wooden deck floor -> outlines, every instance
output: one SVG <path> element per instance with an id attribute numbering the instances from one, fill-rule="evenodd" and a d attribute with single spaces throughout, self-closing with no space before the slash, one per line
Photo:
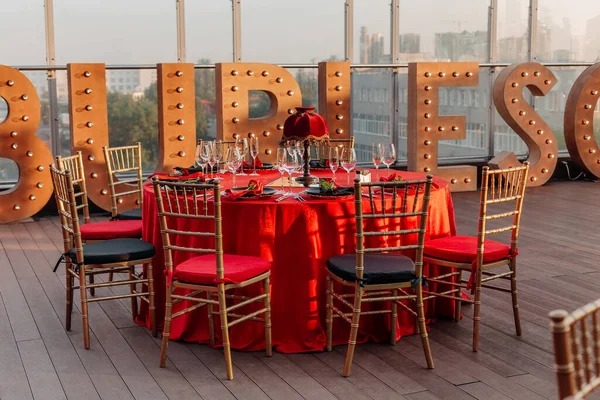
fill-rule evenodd
<path id="1" fill-rule="evenodd" d="M 440 320 L 431 325 L 431 338 L 436 370 L 426 370 L 419 337 L 405 337 L 395 346 L 368 344 L 358 346 L 352 377 L 341 377 L 345 346 L 330 353 L 284 355 L 277 353 L 270 359 L 260 353 L 233 352 L 235 381 L 226 381 L 222 351 L 202 345 L 177 343 L 170 344 L 167 368 L 158 368 L 159 344 L 146 329 L 134 325 L 125 300 L 90 304 L 91 350 L 83 350 L 81 329 L 76 308 L 73 317 L 73 330 L 67 334 L 64 328 L 64 273 L 51 273 L 62 246 L 56 217 L 0 226 L 0 399 L 234 399 L 405 399 L 418 400 L 443 399 L 557 399 L 553 365 L 552 346 L 547 315 L 550 310 L 560 308 L 571 310 L 600 296 L 600 201 L 600 184 L 588 182 L 554 182 L 544 187 L 528 189 L 522 224 L 519 261 L 520 285 L 519 289 L 524 335 L 520 338 L 514 336 L 510 299 L 506 294 L 484 291 L 482 313 L 481 350 L 477 353 L 470 352 L 472 307 L 464 307 L 465 317 L 459 324 Z M 459 234 L 473 234 L 476 228 L 478 193 L 454 194 Z"/>

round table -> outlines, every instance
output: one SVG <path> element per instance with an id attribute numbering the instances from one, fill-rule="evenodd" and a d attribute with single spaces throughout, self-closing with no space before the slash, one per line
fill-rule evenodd
<path id="1" fill-rule="evenodd" d="M 354 199 L 330 200 L 308 199 L 303 203 L 291 198 L 276 203 L 273 198 L 257 200 L 231 200 L 223 195 L 222 208 L 224 253 L 262 257 L 272 262 L 271 295 L 273 343 L 277 351 L 288 353 L 322 351 L 326 344 L 325 326 L 326 302 L 325 268 L 327 259 L 335 255 L 355 252 Z M 162 327 L 164 321 L 165 281 L 163 251 L 155 198 L 152 186 L 146 183 L 143 195 L 143 239 L 155 245 L 156 251 L 153 264 L 157 326 Z M 448 183 L 435 177 L 431 195 L 427 240 L 455 235 L 454 211 Z M 205 307 L 172 319 L 170 339 L 205 343 L 209 342 L 207 311 Z M 265 348 L 263 323 L 247 321 L 231 328 L 230 337 L 232 348 L 253 351 Z M 387 341 L 389 337 L 389 315 L 373 315 L 362 317 L 358 341 Z M 453 316 L 453 301 L 437 299 L 426 302 L 427 316 L 432 318 L 438 315 Z M 260 177 L 238 176 L 236 186 L 245 186 L 250 179 L 260 180 L 265 186 L 279 178 L 279 171 L 260 171 Z M 414 333 L 414 318 L 406 312 L 399 311 L 397 337 Z M 333 344 L 347 344 L 349 332 L 349 324 L 335 319 Z M 147 305 L 143 301 L 137 319 L 140 324 L 149 326 Z M 261 289 L 256 284 L 248 288 L 238 289 L 238 295 L 257 294 Z M 405 179 L 423 179 L 424 174 L 396 170 Z M 224 174 L 221 183 L 224 188 L 232 187 L 232 174 Z M 347 183 L 345 172 L 337 173 L 338 186 Z M 331 172 L 311 171 L 312 175 L 331 178 Z M 174 313 L 184 307 L 182 302 L 173 308 Z M 201 248 L 203 238 L 194 238 Z M 181 256 L 185 259 L 196 255 L 190 253 Z M 388 176 L 387 172 L 380 171 L 379 176 Z M 216 328 L 217 341 L 220 337 L 220 330 Z M 427 264 L 423 271 L 428 274 Z M 375 169 L 370 176 L 375 177 Z"/>

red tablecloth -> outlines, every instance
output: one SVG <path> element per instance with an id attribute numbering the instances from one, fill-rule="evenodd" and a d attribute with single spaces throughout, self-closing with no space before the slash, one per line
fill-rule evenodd
<path id="1" fill-rule="evenodd" d="M 326 281 L 325 276 L 326 260 L 333 255 L 355 252 L 354 199 L 333 201 L 308 199 L 304 204 L 292 198 L 276 203 L 273 199 L 250 201 L 234 201 L 224 198 L 222 203 L 224 252 L 228 253 L 262 257 L 272 262 L 271 293 L 273 343 L 277 351 L 288 353 L 322 351 L 326 345 L 325 324 L 326 306 Z M 154 260 L 154 277 L 157 326 L 162 327 L 164 318 L 165 281 L 162 243 L 154 193 L 151 184 L 144 187 L 143 210 L 143 239 L 155 245 L 157 251 Z M 453 206 L 447 182 L 436 178 L 432 189 L 427 240 L 455 235 L 455 226 Z M 209 339 L 206 307 L 176 318 L 171 323 L 171 339 L 207 343 Z M 264 349 L 264 329 L 262 323 L 247 321 L 233 327 L 229 335 L 233 349 L 246 350 Z M 389 337 L 389 315 L 362 316 L 358 341 L 386 341 Z M 428 316 L 453 315 L 453 302 L 441 298 L 426 302 Z M 414 318 L 399 309 L 397 337 L 414 333 Z M 349 324 L 335 319 L 333 344 L 348 343 Z M 266 185 L 280 177 L 277 171 L 262 171 L 259 180 Z M 146 303 L 142 303 L 138 317 L 138 323 L 148 326 Z M 406 179 L 423 179 L 423 174 L 401 171 L 401 175 Z M 240 289 L 238 294 L 258 294 L 260 284 L 249 288 Z M 221 184 L 226 188 L 232 185 L 232 174 L 226 174 Z M 339 186 L 346 183 L 346 173 L 337 173 Z M 237 177 L 237 186 L 243 186 L 251 177 Z M 195 255 L 182 253 L 175 264 Z M 312 171 L 313 175 L 330 177 L 331 173 Z M 204 239 L 194 237 L 195 243 L 200 248 Z M 174 308 L 174 313 L 183 308 L 184 304 L 179 302 Z M 220 337 L 220 329 L 216 328 L 217 341 Z M 380 171 L 381 177 L 388 174 Z"/>

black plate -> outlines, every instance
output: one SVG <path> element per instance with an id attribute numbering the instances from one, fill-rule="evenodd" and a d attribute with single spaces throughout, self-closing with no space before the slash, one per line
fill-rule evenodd
<path id="1" fill-rule="evenodd" d="M 245 198 L 250 198 L 267 197 L 272 196 L 276 194 L 277 190 L 273 188 L 263 188 L 263 193 L 257 196 L 253 194 L 249 193 L 247 193 L 240 197 Z M 236 187 L 231 189 L 233 191 L 240 191 L 247 190 L 247 187 L 245 188 Z"/>
<path id="2" fill-rule="evenodd" d="M 257 165 L 256 169 L 259 170 L 267 170 L 272 169 L 274 168 L 274 164 L 270 163 L 263 163 L 262 166 L 258 167 Z M 252 166 L 251 168 L 253 168 Z"/>
<path id="3" fill-rule="evenodd" d="M 312 196 L 331 197 L 339 197 L 354 196 L 354 188 L 338 188 L 333 192 L 321 192 L 319 187 L 311 187 L 306 190 L 307 194 Z"/>

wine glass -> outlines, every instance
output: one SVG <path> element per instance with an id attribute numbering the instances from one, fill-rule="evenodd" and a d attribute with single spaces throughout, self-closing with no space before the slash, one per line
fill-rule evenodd
<path id="1" fill-rule="evenodd" d="M 297 171 L 298 165 L 298 158 L 296 152 L 289 152 L 290 148 L 288 148 L 287 154 L 285 158 L 285 170 L 288 174 L 289 191 L 289 195 L 293 197 L 292 186 L 292 174 Z"/>
<path id="2" fill-rule="evenodd" d="M 390 165 L 394 163 L 396 159 L 396 154 L 395 147 L 393 143 L 383 143 L 385 144 L 381 144 L 381 152 L 382 162 L 387 166 L 388 172 L 389 174 Z"/>
<path id="3" fill-rule="evenodd" d="M 344 147 L 341 151 L 340 160 L 341 158 L 341 165 L 347 173 L 347 184 L 350 185 L 350 173 L 356 166 L 357 162 L 355 148 L 350 148 Z"/>
<path id="4" fill-rule="evenodd" d="M 213 151 L 215 160 L 217 167 L 217 179 L 219 179 L 219 174 L 220 170 L 219 165 L 223 160 L 223 154 L 224 156 L 223 147 L 223 142 L 219 140 L 220 141 L 217 141 L 213 142 Z"/>
<path id="5" fill-rule="evenodd" d="M 375 164 L 376 172 L 376 176 L 378 176 L 378 169 L 381 164 L 382 155 L 381 152 L 381 145 L 378 143 L 373 143 L 372 146 L 372 159 L 374 166 Z"/>
<path id="6" fill-rule="evenodd" d="M 333 176 L 333 180 L 335 183 L 335 173 L 339 167 L 339 149 L 335 146 L 331 146 L 329 149 L 329 164 L 331 171 L 332 169 Z"/>
<path id="7" fill-rule="evenodd" d="M 207 173 L 207 176 L 210 177 L 214 163 L 214 159 L 212 156 L 213 150 L 213 146 L 212 142 L 204 142 L 201 155 L 202 159 L 206 161 L 206 162 L 210 167 L 210 173 Z M 213 160 L 211 165 L 211 159 Z"/>
<path id="8" fill-rule="evenodd" d="M 248 154 L 249 150 L 248 142 L 246 138 L 241 138 L 243 139 L 239 139 L 236 143 L 236 146 L 240 155 L 242 161 L 241 170 L 240 176 L 244 176 L 248 175 L 244 172 L 243 165 L 243 161 L 244 161 L 247 154 Z"/>
<path id="9" fill-rule="evenodd" d="M 204 176 L 204 170 L 207 164 L 208 160 L 208 159 L 203 157 L 203 149 L 204 141 L 200 138 L 197 142 L 196 150 L 195 155 L 196 164 L 202 168 L 202 173 Z"/>
<path id="10" fill-rule="evenodd" d="M 259 148 L 258 137 L 254 136 L 252 138 L 251 136 L 250 150 L 250 154 L 253 160 L 253 165 L 254 169 L 253 173 L 250 174 L 250 176 L 259 176 L 259 175 L 256 171 L 256 159 L 259 154 Z"/>
<path id="11" fill-rule="evenodd" d="M 236 186 L 236 179 L 237 171 L 240 167 L 242 161 L 239 153 L 232 147 L 228 147 L 225 159 L 225 164 L 229 170 L 233 173 L 233 188 L 237 187 Z"/>
<path id="12" fill-rule="evenodd" d="M 287 152 L 286 148 L 282 147 L 277 149 L 277 168 L 281 175 L 281 192 L 285 193 L 283 185 L 283 176 L 286 171 L 286 162 Z"/>
<path id="13" fill-rule="evenodd" d="M 305 150 L 304 143 L 304 141 L 296 141 L 295 145 L 297 154 L 298 154 L 299 158 L 299 163 L 303 164 Z"/>

